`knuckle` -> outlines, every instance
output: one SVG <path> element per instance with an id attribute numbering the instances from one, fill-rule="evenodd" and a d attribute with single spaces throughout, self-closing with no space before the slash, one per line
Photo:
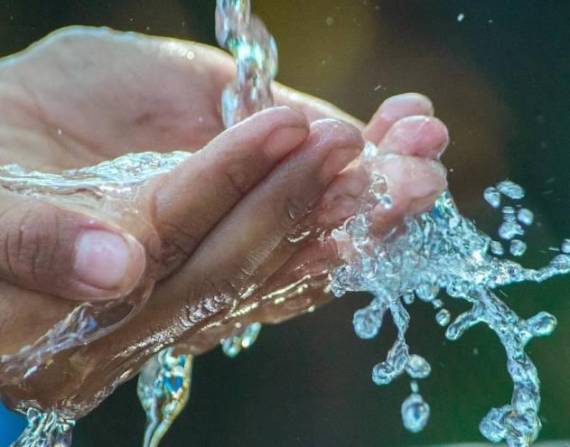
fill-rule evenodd
<path id="1" fill-rule="evenodd" d="M 53 208 L 45 205 L 40 205 L 28 210 L 21 214 L 11 217 L 5 237 L 4 250 L 4 262 L 9 272 L 17 279 L 30 277 L 34 280 L 40 280 L 58 263 L 56 258 L 58 251 L 59 238 L 57 234 L 58 222 L 58 214 Z"/>
<path id="2" fill-rule="evenodd" d="M 162 262 L 172 267 L 189 258 L 197 246 L 199 242 L 198 238 L 181 225 L 173 222 L 165 222 L 161 224 L 160 234 L 164 235 L 163 237 L 161 254 Z"/>
<path id="3" fill-rule="evenodd" d="M 252 169 L 254 167 L 243 161 L 233 161 L 229 160 L 222 172 L 230 193 L 238 197 L 242 197 L 251 189 L 252 185 L 251 177 L 248 173 L 248 169 Z"/>

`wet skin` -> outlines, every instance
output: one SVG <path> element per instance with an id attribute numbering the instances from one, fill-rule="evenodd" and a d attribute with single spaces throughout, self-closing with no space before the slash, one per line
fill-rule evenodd
<path id="1" fill-rule="evenodd" d="M 42 170 L 59 170 L 90 165 L 131 152 L 184 150 L 196 153 L 170 173 L 158 176 L 141 186 L 122 203 L 101 198 L 96 206 L 84 204 L 83 197 L 45 200 L 0 189 L 0 355 L 14 353 L 40 336 L 84 300 L 103 301 L 151 293 L 140 312 L 111 333 L 83 347 L 59 354 L 51 364 L 23 382 L 0 377 L 0 392 L 10 404 L 35 398 L 40 406 L 60 408 L 75 416 L 87 413 L 120 383 L 135 374 L 147 358 L 168 344 L 181 343 L 194 355 L 209 350 L 241 325 L 254 321 L 274 324 L 327 302 L 326 275 L 338 262 L 337 247 L 323 235 L 353 214 L 368 181 L 358 157 L 366 139 L 378 145 L 394 206 L 389 210 L 378 208 L 374 213 L 377 232 L 389 231 L 405 215 L 426 210 L 446 185 L 445 170 L 438 160 L 449 140 L 445 125 L 434 116 L 431 102 L 420 94 L 404 94 L 387 99 L 366 125 L 324 102 L 276 84 L 274 88 L 277 106 L 259 113 L 224 132 L 219 111 L 220 92 L 235 72 L 231 59 L 218 50 L 198 44 L 99 29 L 71 28 L 55 33 L 29 49 L 0 63 L 0 162 Z M 310 230 L 310 236 L 294 243 L 295 235 Z"/>

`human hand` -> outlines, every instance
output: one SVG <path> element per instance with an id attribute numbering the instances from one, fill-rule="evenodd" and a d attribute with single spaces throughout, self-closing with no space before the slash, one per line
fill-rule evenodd
<path id="1" fill-rule="evenodd" d="M 134 293 L 143 278 L 153 277 L 154 292 L 140 313 L 119 329 L 81 349 L 66 354 L 40 374 L 31 378 L 23 395 L 13 387 L 1 391 L 16 400 L 34 398 L 47 406 L 70 405 L 91 407 L 115 385 L 136 372 L 146 357 L 167 344 L 184 339 L 197 352 L 203 351 L 234 330 L 236 323 L 258 320 L 275 322 L 308 309 L 325 297 L 321 282 L 303 281 L 305 277 L 320 278 L 335 262 L 334 245 L 312 238 L 296 243 L 289 242 L 300 228 L 330 229 L 354 212 L 358 197 L 366 185 L 366 177 L 356 158 L 362 146 L 361 131 L 384 151 L 395 154 L 384 162 L 395 207 L 376 217 L 380 228 L 387 228 L 404 215 L 426 209 L 446 185 L 442 167 L 433 161 L 448 143 L 445 127 L 431 116 L 431 103 L 417 94 L 387 100 L 366 128 L 327 104 L 276 85 L 276 101 L 304 112 L 282 107 L 264 111 L 224 133 L 217 106 L 221 90 L 233 73 L 231 59 L 216 50 L 196 44 L 96 30 L 75 29 L 62 32 L 0 66 L 3 109 L 7 111 L 0 133 L 0 155 L 4 163 L 15 161 L 30 168 L 59 170 L 87 165 L 132 151 L 200 150 L 170 174 L 161 175 L 141 187 L 131 201 L 136 214 L 123 215 L 115 204 L 100 202 L 100 208 L 40 199 L 3 191 L 0 201 L 5 221 L 0 236 L 6 248 L 0 267 L 3 320 L 1 353 L 10 353 L 40 336 L 54 322 L 63 318 L 76 304 L 53 296 L 75 299 L 112 299 Z M 271 293 L 297 281 L 298 288 L 272 297 Z M 351 121 L 356 127 L 337 121 L 319 119 L 329 117 Z M 215 297 L 226 297 L 217 309 L 211 302 Z"/>

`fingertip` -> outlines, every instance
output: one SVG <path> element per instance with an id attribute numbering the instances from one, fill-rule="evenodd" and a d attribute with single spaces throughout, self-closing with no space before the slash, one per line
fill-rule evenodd
<path id="1" fill-rule="evenodd" d="M 434 159 L 438 159 L 441 155 L 449 143 L 449 135 L 448 130 L 444 123 L 437 118 L 418 115 L 403 118 L 394 123 L 380 143 L 379 148 L 381 152 L 398 153 L 404 155 L 409 155 Z"/>
<path id="2" fill-rule="evenodd" d="M 406 93 L 393 96 L 385 100 L 380 106 L 364 130 L 363 135 L 367 140 L 378 144 L 394 123 L 403 118 L 414 115 L 433 116 L 434 112 L 433 104 L 427 96 L 417 93 Z"/>

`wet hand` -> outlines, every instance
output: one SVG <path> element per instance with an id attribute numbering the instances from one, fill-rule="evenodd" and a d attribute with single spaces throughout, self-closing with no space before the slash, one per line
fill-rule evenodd
<path id="1" fill-rule="evenodd" d="M 151 263 L 156 266 L 156 288 L 142 312 L 114 333 L 86 347 L 81 356 L 99 361 L 98 368 L 72 387 L 78 401 L 125 371 L 125 350 L 138 346 L 128 363 L 133 371 L 161 345 L 184 339 L 198 353 L 233 331 L 236 323 L 257 320 L 276 322 L 306 310 L 326 299 L 321 283 L 302 280 L 321 276 L 337 260 L 334 245 L 316 238 L 291 243 L 299 231 L 332 228 L 353 213 L 367 180 L 357 158 L 365 137 L 379 145 L 381 153 L 390 154 L 383 161 L 395 207 L 376 216 L 379 228 L 388 228 L 406 213 L 423 211 L 445 187 L 445 171 L 435 160 L 448 142 L 445 127 L 434 117 L 430 102 L 421 95 L 403 95 L 386 101 L 366 127 L 326 103 L 276 85 L 276 102 L 287 106 L 264 111 L 224 133 L 218 109 L 220 91 L 233 74 L 232 61 L 220 51 L 197 44 L 97 30 L 71 29 L 57 34 L 0 66 L 1 100 L 7 113 L 0 129 L 0 155 L 3 163 L 16 162 L 30 168 L 57 170 L 88 165 L 133 151 L 179 149 L 197 152 L 173 172 L 159 177 L 144 186 L 134 202 L 142 217 L 141 222 L 97 211 L 85 214 L 81 209 L 2 191 L 4 256 L 0 263 L 4 291 L 0 306 L 3 311 L 2 333 L 12 335 L 1 351 L 11 352 L 45 331 L 47 323 L 61 319 L 75 304 L 53 296 L 75 299 L 109 299 L 125 296 L 135 289 Z M 272 293 L 298 281 L 301 287 L 272 298 Z M 221 297 L 230 297 L 217 308 L 212 303 Z"/>

